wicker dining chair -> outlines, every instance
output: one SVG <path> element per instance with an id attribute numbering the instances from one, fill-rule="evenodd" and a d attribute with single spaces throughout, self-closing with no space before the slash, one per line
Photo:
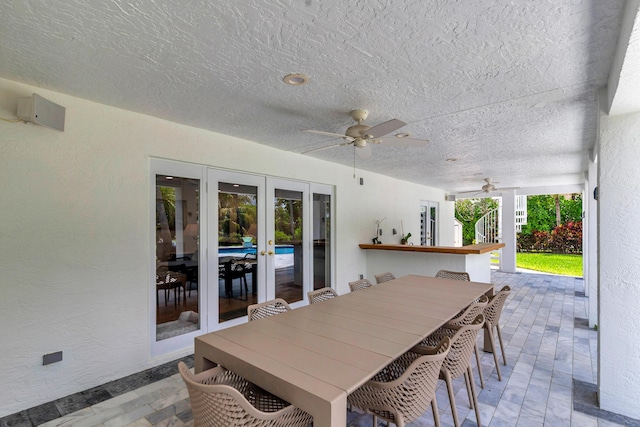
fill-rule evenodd
<path id="1" fill-rule="evenodd" d="M 442 278 L 455 280 L 466 281 L 470 281 L 470 277 L 468 273 L 466 272 L 458 272 L 445 270 L 441 270 L 436 273 L 435 277 L 438 278 Z"/>
<path id="2" fill-rule="evenodd" d="M 275 299 L 271 300 L 260 303 L 250 305 L 247 307 L 248 321 L 252 321 L 267 317 L 285 312 L 291 310 L 291 308 L 285 300 L 280 298 Z"/>
<path id="3" fill-rule="evenodd" d="M 504 286 L 498 293 L 491 297 L 489 303 L 484 309 L 485 323 L 484 327 L 488 333 L 490 346 L 494 359 L 498 378 L 501 382 L 501 373 L 494 343 L 494 328 L 496 329 L 499 340 L 504 365 L 507 365 L 504 346 L 500 327 L 499 323 L 505 302 L 510 293 L 510 286 Z"/>
<path id="4" fill-rule="evenodd" d="M 249 382 L 235 373 L 220 366 L 194 375 L 184 362 L 179 362 L 178 367 L 181 376 L 187 388 L 195 426 L 202 427 L 306 427 L 314 420 L 311 415 Z"/>
<path id="5" fill-rule="evenodd" d="M 486 307 L 488 305 L 489 299 L 486 295 L 482 295 L 478 300 L 469 306 L 445 324 L 444 327 L 464 326 L 472 323 L 479 314 L 483 314 Z M 474 349 L 477 367 L 481 388 L 484 388 L 484 380 L 478 347 L 476 342 Z M 485 319 L 485 327 L 486 325 L 486 317 Z"/>
<path id="6" fill-rule="evenodd" d="M 352 292 L 364 289 L 373 286 L 373 284 L 367 279 L 360 279 L 355 281 L 349 282 L 350 291 Z"/>
<path id="7" fill-rule="evenodd" d="M 441 367 L 439 377 L 446 383 L 455 427 L 460 427 L 456 406 L 452 381 L 460 376 L 464 376 L 470 407 L 474 409 L 476 417 L 477 425 L 481 427 L 481 421 L 479 408 L 475 391 L 475 387 L 471 365 L 471 358 L 479 330 L 483 328 L 485 321 L 483 314 L 479 314 L 470 325 L 458 326 L 452 326 L 449 328 L 440 328 L 428 337 L 419 345 L 411 351 L 419 351 L 419 347 L 423 345 L 431 346 L 436 342 L 447 336 L 451 339 L 451 345 L 450 350 Z"/>
<path id="8" fill-rule="evenodd" d="M 337 297 L 338 296 L 337 292 L 333 289 L 329 287 L 324 287 L 307 293 L 309 303 L 311 304 L 320 302 Z"/>
<path id="9" fill-rule="evenodd" d="M 398 427 L 402 427 L 422 416 L 431 403 L 435 426 L 440 427 L 440 422 L 435 392 L 440 369 L 452 343 L 448 337 L 444 337 L 442 341 L 435 347 L 421 347 L 402 355 L 375 375 L 372 379 L 347 396 L 347 401 L 353 407 L 357 407 L 373 415 L 373 425 L 377 426 L 378 417 L 394 424 Z"/>
<path id="10" fill-rule="evenodd" d="M 395 276 L 390 272 L 386 272 L 376 275 L 375 274 L 376 283 L 379 284 L 385 282 L 390 281 L 395 279 Z"/>

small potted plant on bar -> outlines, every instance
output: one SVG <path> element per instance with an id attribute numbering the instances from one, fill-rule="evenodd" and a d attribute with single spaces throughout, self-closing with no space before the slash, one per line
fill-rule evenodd
<path id="1" fill-rule="evenodd" d="M 401 239 L 400 243 L 404 245 L 409 244 L 409 238 L 411 237 L 411 233 L 410 232 L 405 235 L 404 232 L 403 222 L 401 220 Z"/>
<path id="2" fill-rule="evenodd" d="M 401 240 L 401 244 L 403 244 L 405 245 L 409 243 L 409 238 L 411 237 L 411 233 L 407 233 L 406 235 L 402 236 Z"/>

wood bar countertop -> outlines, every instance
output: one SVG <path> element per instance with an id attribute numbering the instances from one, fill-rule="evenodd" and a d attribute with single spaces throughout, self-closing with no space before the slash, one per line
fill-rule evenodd
<path id="1" fill-rule="evenodd" d="M 477 244 L 458 247 L 440 246 L 425 246 L 413 245 L 391 244 L 361 244 L 358 246 L 362 249 L 383 250 L 434 253 L 440 253 L 466 255 L 473 254 L 482 254 L 499 249 L 506 245 L 503 243 L 481 243 Z"/>

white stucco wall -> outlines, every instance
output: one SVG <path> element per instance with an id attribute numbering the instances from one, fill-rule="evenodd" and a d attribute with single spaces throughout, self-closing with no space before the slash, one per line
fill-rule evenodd
<path id="1" fill-rule="evenodd" d="M 599 344 L 599 400 L 602 409 L 640 419 L 640 388 L 637 383 L 640 376 L 640 261 L 640 234 L 638 230 L 640 217 L 640 113 L 621 116 L 604 116 L 601 120 L 600 154 L 598 158 L 599 172 L 599 199 L 598 204 L 599 232 L 599 314 L 598 318 Z"/>
<path id="2" fill-rule="evenodd" d="M 441 243 L 453 242 L 453 203 L 444 202 L 444 192 L 357 170 L 357 176 L 365 178 L 362 186 L 352 177 L 353 169 L 270 148 L 258 144 L 121 110 L 38 88 L 0 79 L 0 116 L 9 118 L 16 112 L 16 99 L 36 93 L 67 108 L 64 133 L 31 124 L 0 122 L 0 180 L 3 189 L 0 207 L 0 341 L 4 350 L 0 354 L 0 417 L 137 372 L 192 352 L 190 348 L 158 358 L 151 358 L 149 338 L 150 276 L 149 195 L 153 185 L 148 176 L 151 156 L 256 173 L 336 185 L 336 279 L 340 293 L 348 291 L 347 282 L 366 270 L 365 254 L 357 245 L 371 240 L 375 220 L 385 217 L 383 241 L 391 237 L 391 230 L 403 221 L 405 229 L 418 236 L 420 200 L 440 201 Z M 42 367 L 42 355 L 62 349 L 64 361 Z"/>

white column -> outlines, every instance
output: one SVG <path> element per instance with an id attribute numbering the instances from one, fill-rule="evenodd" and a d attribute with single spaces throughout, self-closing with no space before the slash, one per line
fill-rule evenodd
<path id="1" fill-rule="evenodd" d="M 640 158 L 640 112 L 617 116 L 602 116 L 601 122 L 600 153 L 598 157 L 598 217 L 599 295 L 598 318 L 599 345 L 598 384 L 600 405 L 602 409 L 640 420 L 640 388 L 637 380 L 640 376 L 640 313 L 638 306 L 640 299 L 640 214 L 640 168 L 637 163 Z"/>
<path id="2" fill-rule="evenodd" d="M 516 232 L 515 209 L 515 190 L 502 192 L 502 240 L 505 246 L 502 250 L 501 263 L 501 270 L 505 272 L 514 273 L 516 272 Z"/>
<path id="3" fill-rule="evenodd" d="M 594 327 L 597 323 L 598 307 L 598 248 L 597 242 L 598 230 L 597 222 L 598 218 L 597 206 L 597 202 L 594 197 L 594 191 L 597 186 L 597 163 L 590 161 L 585 188 L 585 192 L 583 196 L 583 208 L 585 215 L 583 219 L 583 272 L 585 287 L 585 294 L 588 298 L 587 308 L 588 321 L 590 327 Z"/>

